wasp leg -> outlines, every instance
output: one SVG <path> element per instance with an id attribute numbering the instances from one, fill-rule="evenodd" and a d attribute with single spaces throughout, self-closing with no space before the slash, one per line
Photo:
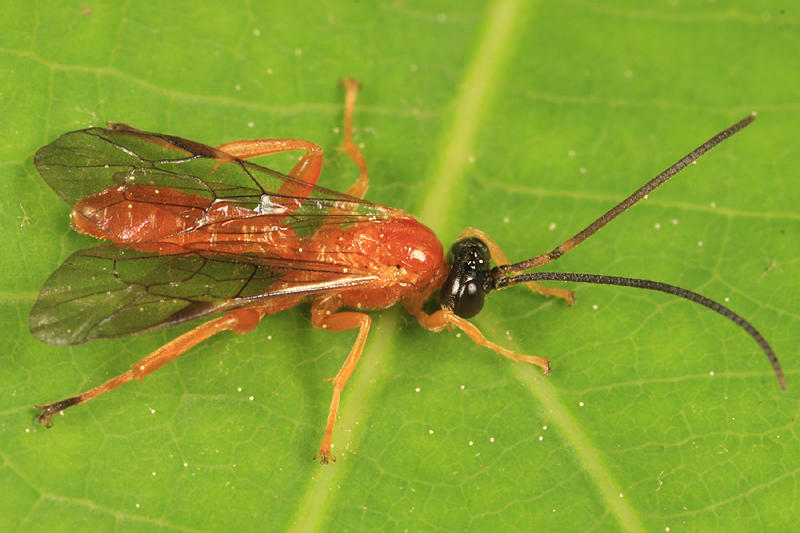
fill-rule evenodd
<path id="1" fill-rule="evenodd" d="M 456 315 L 451 311 L 442 309 L 430 314 L 425 313 L 421 308 L 417 309 L 408 308 L 409 312 L 416 318 L 422 327 L 435 332 L 439 332 L 447 328 L 457 327 L 473 340 L 476 344 L 490 349 L 512 360 L 536 365 L 540 367 L 545 375 L 550 372 L 549 360 L 538 356 L 519 354 L 489 341 L 474 324 Z"/>
<path id="2" fill-rule="evenodd" d="M 496 265 L 506 265 L 510 264 L 506 256 L 500 247 L 487 234 L 480 230 L 473 228 L 468 228 L 457 237 L 460 239 L 471 237 L 477 237 L 486 244 L 489 249 L 492 259 Z M 569 306 L 574 305 L 575 301 L 574 292 L 570 290 L 557 288 L 546 287 L 533 282 L 526 282 L 523 284 L 534 291 L 546 296 L 553 296 L 564 299 Z"/>
<path id="3" fill-rule="evenodd" d="M 368 189 L 369 183 L 366 162 L 361 152 L 352 140 L 352 122 L 359 85 L 357 81 L 351 78 L 346 78 L 341 81 L 345 88 L 344 133 L 344 139 L 342 149 L 354 162 L 358 167 L 360 171 L 360 176 L 356 181 L 346 192 L 353 196 L 363 199 Z"/>
<path id="4" fill-rule="evenodd" d="M 239 159 L 244 159 L 295 150 L 305 150 L 305 153 L 288 174 L 304 183 L 300 183 L 287 180 L 277 192 L 282 195 L 301 197 L 307 197 L 313 185 L 317 182 L 321 172 L 323 161 L 323 151 L 320 146 L 309 141 L 298 139 L 257 139 L 235 141 L 217 146 L 216 149 Z"/>
<path id="5" fill-rule="evenodd" d="M 234 141 L 217 146 L 216 149 L 236 158 L 245 159 L 289 151 L 302 150 L 306 152 L 288 174 L 309 185 L 315 185 L 319 178 L 323 162 L 323 151 L 320 146 L 309 141 L 298 139 L 256 139 Z M 362 154 L 352 140 L 352 121 L 359 85 L 357 81 L 348 78 L 341 81 L 345 87 L 344 140 L 342 149 L 353 160 L 360 170 L 360 178 L 345 192 L 362 199 L 368 188 L 368 179 L 366 163 Z M 312 189 L 306 185 L 288 181 L 281 186 L 278 193 L 291 196 L 306 197 Z"/>
<path id="6" fill-rule="evenodd" d="M 199 343 L 218 333 L 229 330 L 242 334 L 253 330 L 263 315 L 260 311 L 252 309 L 239 309 L 230 312 L 223 316 L 209 321 L 174 339 L 142 359 L 129 370 L 111 379 L 100 385 L 73 397 L 46 405 L 36 405 L 42 411 L 37 417 L 38 422 L 48 427 L 52 426 L 52 416 L 57 413 L 69 407 L 83 403 L 112 390 L 135 378 L 142 378 L 172 361 Z"/>
<path id="7" fill-rule="evenodd" d="M 333 313 L 339 305 L 329 298 L 317 299 L 312 306 L 312 324 L 316 327 L 334 331 L 340 331 L 358 328 L 358 334 L 349 354 L 333 381 L 334 388 L 324 435 L 320 449 L 314 460 L 319 459 L 322 465 L 335 460 L 331 450 L 332 436 L 340 400 L 341 392 L 355 368 L 363 350 L 369 331 L 372 319 L 366 314 L 357 312 L 345 312 Z"/>

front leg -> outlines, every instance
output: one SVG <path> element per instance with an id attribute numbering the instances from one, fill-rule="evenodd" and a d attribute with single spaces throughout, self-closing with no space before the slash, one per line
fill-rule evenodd
<path id="1" fill-rule="evenodd" d="M 477 344 L 490 349 L 503 356 L 516 361 L 532 364 L 540 367 L 545 375 L 550 373 L 549 360 L 538 356 L 519 354 L 494 343 L 488 340 L 476 326 L 467 320 L 458 316 L 449 310 L 441 309 L 431 314 L 426 313 L 421 306 L 406 305 L 407 310 L 415 317 L 423 328 L 436 332 L 455 327 L 461 330 Z"/>
<path id="2" fill-rule="evenodd" d="M 336 460 L 331 451 L 332 435 L 339 405 L 341 392 L 355 368 L 363 350 L 368 334 L 371 322 L 370 316 L 359 312 L 335 312 L 341 305 L 336 297 L 324 297 L 315 300 L 312 306 L 312 324 L 316 327 L 333 331 L 340 331 L 358 328 L 359 330 L 354 344 L 346 360 L 333 380 L 334 389 L 325 431 L 320 450 L 314 459 L 319 459 L 323 465 Z"/>

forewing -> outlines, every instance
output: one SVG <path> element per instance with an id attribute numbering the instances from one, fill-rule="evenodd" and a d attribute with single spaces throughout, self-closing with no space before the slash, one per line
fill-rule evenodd
<path id="1" fill-rule="evenodd" d="M 30 328 L 33 336 L 51 344 L 76 344 L 97 338 L 114 337 L 173 325 L 257 302 L 266 298 L 331 290 L 359 285 L 369 280 L 369 276 L 356 274 L 339 275 L 335 267 L 318 264 L 296 265 L 318 275 L 304 275 L 302 281 L 275 286 L 287 272 L 282 264 L 248 262 L 248 258 L 234 256 L 208 256 L 194 251 L 179 255 L 162 255 L 131 250 L 109 245 L 79 251 L 71 255 L 47 280 L 30 314 Z"/>
<path id="2" fill-rule="evenodd" d="M 36 152 L 35 163 L 42 176 L 51 188 L 73 207 L 82 200 L 112 187 L 123 185 L 151 185 L 179 191 L 207 200 L 212 204 L 217 201 L 230 201 L 250 210 L 252 216 L 278 216 L 300 236 L 310 236 L 324 224 L 345 225 L 385 218 L 396 211 L 339 192 L 306 183 L 293 177 L 265 167 L 232 157 L 211 147 L 182 138 L 137 130 L 128 126 L 117 124 L 109 128 L 90 128 L 67 133 Z M 294 183 L 294 190 L 304 190 L 304 196 L 292 196 L 279 193 L 288 182 Z"/>

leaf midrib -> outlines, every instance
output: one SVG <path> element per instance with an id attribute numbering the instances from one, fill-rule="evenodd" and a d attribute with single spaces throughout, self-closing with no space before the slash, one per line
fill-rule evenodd
<path id="1" fill-rule="evenodd" d="M 495 88 L 502 84 L 507 59 L 514 53 L 519 30 L 532 7 L 524 0 L 498 0 L 487 9 L 483 33 L 476 43 L 473 57 L 467 66 L 460 92 L 456 94 L 449 124 L 443 128 L 434 153 L 441 155 L 433 159 L 426 183 L 430 184 L 423 199 L 419 219 L 440 235 L 450 206 L 459 204 L 454 194 L 474 149 L 479 128 L 491 104 Z M 644 531 L 637 513 L 620 494 L 618 485 L 601 459 L 599 451 L 581 429 L 555 387 L 535 369 L 527 365 L 513 364 L 513 373 L 544 409 L 574 453 L 610 510 L 624 530 Z M 388 363 L 394 352 L 391 347 L 399 311 L 393 310 L 380 318 L 380 334 L 374 331 L 340 410 L 340 417 L 333 441 L 342 443 L 342 434 L 351 428 L 357 417 L 357 410 L 377 392 L 372 379 L 378 372 L 377 360 Z M 315 531 L 325 529 L 326 518 L 336 490 L 346 476 L 347 462 L 339 465 L 328 465 L 310 484 L 308 490 L 298 504 L 293 531 Z M 496 327 L 488 327 L 489 336 L 498 338 L 500 334 Z M 356 446 L 363 437 L 355 433 Z"/>

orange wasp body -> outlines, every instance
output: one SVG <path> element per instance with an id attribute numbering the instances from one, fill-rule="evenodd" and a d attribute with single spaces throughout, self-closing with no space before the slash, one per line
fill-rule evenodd
<path id="1" fill-rule="evenodd" d="M 271 300 L 252 307 L 269 314 L 290 307 L 302 300 L 311 285 L 337 284 L 340 306 L 372 310 L 386 308 L 408 297 L 419 297 L 424 301 L 440 286 L 447 272 L 441 244 L 431 230 L 400 210 L 392 210 L 388 219 L 345 228 L 324 227 L 311 238 L 300 238 L 287 223 L 275 226 L 274 222 L 254 215 L 252 210 L 228 201 L 217 202 L 198 196 L 152 186 L 134 185 L 108 189 L 77 204 L 73 213 L 73 227 L 78 231 L 124 245 L 133 250 L 157 253 L 162 256 L 194 250 L 216 255 L 273 256 L 276 261 L 298 265 L 313 265 L 313 269 L 293 269 L 270 288 Z M 339 286 L 342 273 L 370 272 L 366 280 L 353 279 L 349 290 Z M 291 290 L 299 285 L 307 288 L 301 292 Z"/>
<path id="2" fill-rule="evenodd" d="M 704 305 L 734 321 L 756 340 L 771 362 L 782 387 L 786 386 L 778 361 L 768 343 L 748 322 L 720 304 L 685 289 L 653 281 L 597 275 L 554 272 L 521 273 L 561 256 L 715 145 L 752 122 L 751 115 L 712 138 L 553 251 L 517 264 L 510 264 L 498 246 L 479 230 L 467 229 L 453 247 L 448 259 L 433 232 L 406 212 L 363 201 L 369 183 L 364 158 L 352 141 L 352 120 L 358 83 L 345 79 L 346 93 L 343 148 L 360 169 L 360 178 L 343 194 L 315 185 L 322 169 L 322 150 L 311 142 L 293 139 L 269 139 L 231 142 L 215 148 L 177 137 L 140 131 L 121 124 L 70 132 L 36 152 L 36 165 L 47 183 L 72 206 L 72 225 L 76 230 L 111 242 L 73 254 L 46 282 L 29 318 L 33 335 L 51 344 L 71 344 L 146 331 L 222 313 L 170 342 L 135 364 L 131 370 L 79 395 L 44 406 L 37 420 L 50 426 L 52 415 L 156 370 L 214 334 L 229 330 L 242 334 L 251 331 L 263 317 L 310 299 L 312 325 L 335 331 L 358 329 L 355 343 L 333 382 L 334 391 L 322 444 L 318 456 L 323 464 L 333 459 L 331 441 L 340 395 L 360 356 L 370 328 L 370 317 L 362 311 L 382 309 L 400 302 L 427 329 L 459 328 L 477 343 L 515 360 L 534 364 L 549 372 L 548 359 L 512 352 L 487 340 L 467 319 L 479 312 L 487 292 L 521 282 L 540 293 L 573 301 L 572 291 L 543 287 L 535 281 L 550 280 L 613 284 L 663 291 Z M 290 150 L 306 151 L 288 175 L 249 162 L 245 159 Z M 438 290 L 441 309 L 429 314 L 422 307 Z"/>

